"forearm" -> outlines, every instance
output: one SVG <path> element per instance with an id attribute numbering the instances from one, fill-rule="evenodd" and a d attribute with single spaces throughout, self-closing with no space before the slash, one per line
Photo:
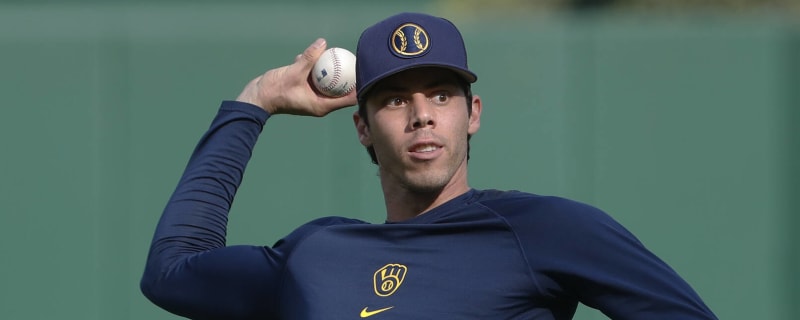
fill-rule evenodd
<path id="1" fill-rule="evenodd" d="M 266 112 L 252 105 L 225 101 L 210 127 L 198 143 L 174 192 L 164 210 L 155 232 L 141 284 L 142 290 L 147 297 L 163 308 L 182 315 L 196 317 L 195 311 L 205 316 L 212 314 L 250 314 L 252 310 L 230 310 L 238 305 L 243 299 L 262 299 L 269 294 L 270 283 L 280 267 L 279 254 L 266 248 L 254 246 L 226 247 L 226 232 L 228 213 L 257 139 L 268 116 Z"/>
<path id="2" fill-rule="evenodd" d="M 241 103 L 225 101 L 210 127 L 198 143 L 174 192 L 167 205 L 159 222 L 152 242 L 151 255 L 156 254 L 148 264 L 156 263 L 163 269 L 182 254 L 209 250 L 225 246 L 225 238 L 228 213 L 257 139 L 268 116 L 263 110 Z"/>

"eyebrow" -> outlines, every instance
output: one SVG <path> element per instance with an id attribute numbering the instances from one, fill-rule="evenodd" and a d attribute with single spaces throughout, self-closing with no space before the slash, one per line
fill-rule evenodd
<path id="1" fill-rule="evenodd" d="M 429 89 L 444 86 L 450 85 L 458 87 L 458 84 L 448 79 L 435 79 L 426 84 L 422 85 L 423 89 Z M 390 92 L 403 92 L 410 91 L 409 86 L 393 85 L 390 84 L 376 88 L 377 91 Z"/>

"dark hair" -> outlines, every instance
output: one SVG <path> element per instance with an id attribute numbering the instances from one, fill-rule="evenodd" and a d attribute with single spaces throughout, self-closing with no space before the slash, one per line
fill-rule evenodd
<path id="1" fill-rule="evenodd" d="M 468 114 L 471 115 L 472 107 L 472 97 L 471 84 L 462 78 L 458 77 L 460 85 L 464 93 L 466 98 L 467 108 Z M 365 123 L 367 127 L 369 126 L 368 117 L 367 119 L 366 102 L 368 96 L 370 95 L 368 91 L 366 95 L 365 93 L 358 102 L 358 113 L 360 117 Z M 366 149 L 371 159 L 374 164 L 378 165 L 377 157 L 373 146 L 367 146 Z M 467 160 L 469 160 L 469 148 L 470 150 L 469 142 L 471 135 L 467 136 L 468 141 Z"/>

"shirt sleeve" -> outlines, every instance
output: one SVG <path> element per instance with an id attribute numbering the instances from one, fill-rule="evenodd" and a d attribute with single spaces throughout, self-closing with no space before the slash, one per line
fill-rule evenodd
<path id="1" fill-rule="evenodd" d="M 157 305 L 173 313 L 194 319 L 228 319 L 273 318 L 276 302 L 275 294 L 283 264 L 284 254 L 279 249 L 257 246 L 226 246 L 227 215 L 258 137 L 269 115 L 258 107 L 240 102 L 224 101 L 210 127 L 198 143 L 176 188 L 162 214 L 153 237 L 140 287 L 145 296 Z"/>
<path id="2" fill-rule="evenodd" d="M 687 282 L 663 261 L 650 251 L 632 234 L 607 214 L 593 207 L 564 199 L 550 197 L 548 201 L 538 201 L 522 213 L 510 218 L 522 242 L 523 250 L 540 290 L 552 295 L 567 299 L 575 299 L 588 306 L 599 310 L 612 319 L 717 319 Z"/>

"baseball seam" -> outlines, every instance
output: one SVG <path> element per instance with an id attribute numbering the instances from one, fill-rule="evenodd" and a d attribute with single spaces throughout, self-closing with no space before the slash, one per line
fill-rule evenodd
<path id="1" fill-rule="evenodd" d="M 337 51 L 334 47 L 331 51 L 331 55 L 334 71 L 332 79 L 330 83 L 324 87 L 325 92 L 329 92 L 335 88 L 339 83 L 342 71 L 341 63 L 340 59 L 337 54 Z M 341 94 L 347 94 L 353 88 L 348 88 L 349 89 L 345 91 Z"/>

